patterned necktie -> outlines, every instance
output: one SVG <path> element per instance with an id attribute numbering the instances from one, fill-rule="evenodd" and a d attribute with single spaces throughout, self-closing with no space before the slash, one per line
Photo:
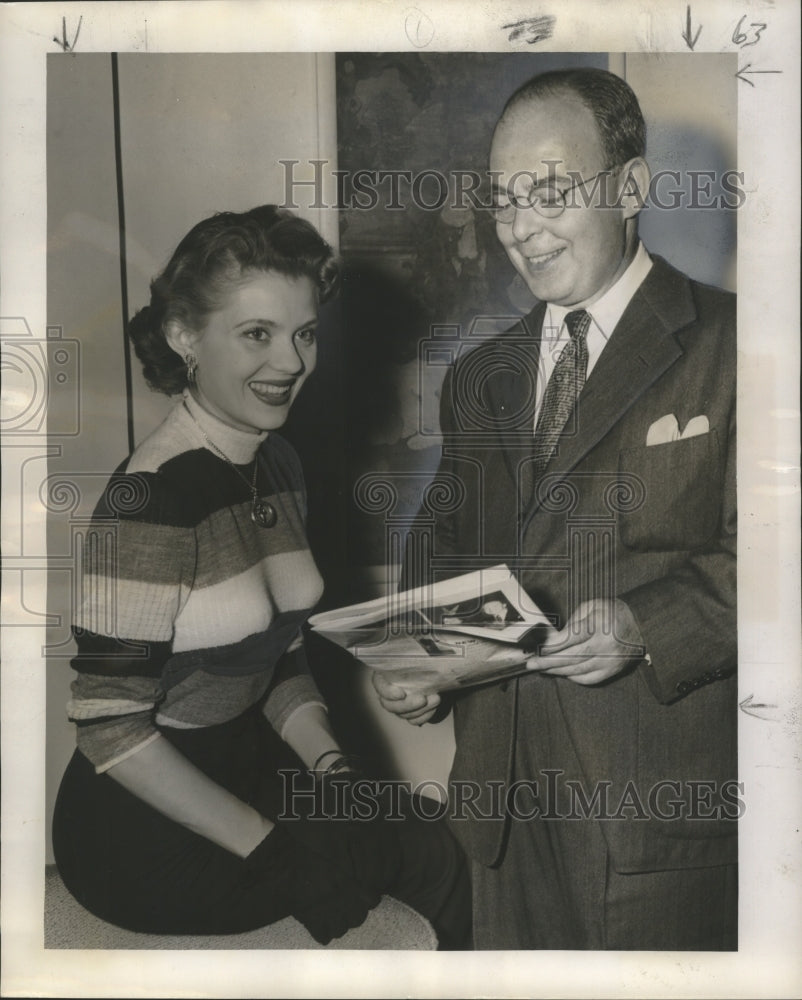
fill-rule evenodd
<path id="1" fill-rule="evenodd" d="M 534 448 L 534 475 L 538 480 L 556 450 L 558 441 L 573 410 L 586 378 L 588 360 L 587 335 L 591 318 L 586 310 L 577 310 L 566 314 L 565 321 L 571 340 L 563 349 L 556 363 L 546 388 L 535 431 Z"/>

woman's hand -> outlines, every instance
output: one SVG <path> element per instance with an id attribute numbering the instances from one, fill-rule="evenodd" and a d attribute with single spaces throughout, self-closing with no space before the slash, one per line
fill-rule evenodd
<path id="1" fill-rule="evenodd" d="M 403 856 L 398 827 L 404 813 L 402 807 L 403 789 L 394 790 L 382 782 L 364 777 L 355 772 L 340 772 L 315 779 L 311 794 L 306 794 L 292 803 L 292 819 L 285 813 L 283 825 L 285 831 L 317 854 L 330 859 L 356 882 L 364 887 L 382 892 L 390 891 L 403 865 Z"/>
<path id="2" fill-rule="evenodd" d="M 379 671 L 374 671 L 372 675 L 372 682 L 383 708 L 389 712 L 402 718 L 414 725 L 420 726 L 428 722 L 434 715 L 441 701 L 439 694 L 418 692 L 411 691 L 386 679 Z"/>
<path id="3" fill-rule="evenodd" d="M 330 859 L 310 850 L 300 841 L 287 835 L 284 825 L 277 825 L 246 859 L 243 874 L 245 878 L 264 878 L 273 887 L 277 908 L 297 918 L 318 942 L 324 945 L 362 923 L 369 912 L 380 901 L 380 893 L 372 887 L 357 884 L 346 872 Z"/>

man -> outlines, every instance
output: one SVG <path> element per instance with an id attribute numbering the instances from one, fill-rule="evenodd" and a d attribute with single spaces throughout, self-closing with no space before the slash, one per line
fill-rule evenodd
<path id="1" fill-rule="evenodd" d="M 624 80 L 600 70 L 565 70 L 536 76 L 510 98 L 494 131 L 489 168 L 497 187 L 494 211 L 498 238 L 539 304 L 511 330 L 459 357 L 444 385 L 441 418 L 444 440 L 439 476 L 462 487 L 460 501 L 447 513 L 423 512 L 409 541 L 406 585 L 506 561 L 557 628 L 529 661 L 526 675 L 443 698 L 415 694 L 373 677 L 384 707 L 418 725 L 454 710 L 456 752 L 451 778 L 453 823 L 473 862 L 476 948 L 737 949 L 737 818 L 741 806 L 736 778 L 735 385 L 735 308 L 733 295 L 698 284 L 646 251 L 638 239 L 637 220 L 649 189 L 644 122 L 636 98 Z M 418 574 L 420 539 L 433 526 L 433 550 L 426 572 Z"/>

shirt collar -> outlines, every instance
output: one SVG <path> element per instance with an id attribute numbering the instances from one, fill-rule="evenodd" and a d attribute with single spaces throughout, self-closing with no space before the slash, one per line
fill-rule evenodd
<path id="1" fill-rule="evenodd" d="M 601 297 L 585 309 L 592 317 L 593 325 L 601 334 L 606 341 L 612 333 L 637 290 L 651 269 L 652 261 L 643 244 L 639 241 L 635 256 L 622 275 Z M 561 330 L 565 317 L 569 312 L 583 308 L 581 305 L 567 306 L 547 304 L 547 323 L 555 332 Z"/>

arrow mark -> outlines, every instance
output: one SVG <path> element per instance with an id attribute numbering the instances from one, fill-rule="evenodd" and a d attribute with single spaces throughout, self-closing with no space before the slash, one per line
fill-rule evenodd
<path id="1" fill-rule="evenodd" d="M 752 64 L 750 63 L 736 72 L 735 76 L 751 86 L 755 88 L 755 84 L 747 78 L 747 76 L 759 74 L 780 74 L 784 71 L 778 70 L 751 70 L 750 68 Z"/>
<path id="2" fill-rule="evenodd" d="M 739 708 L 746 714 L 751 715 L 760 719 L 771 721 L 776 721 L 777 717 L 776 712 L 778 705 L 756 702 L 753 699 L 755 695 L 751 694 L 748 697 L 739 703 Z"/>
<path id="3" fill-rule="evenodd" d="M 681 34 L 683 38 L 690 49 L 693 50 L 696 43 L 702 30 L 702 26 L 700 25 L 694 36 L 692 28 L 691 8 L 689 4 L 686 8 L 686 28 Z"/>
<path id="4" fill-rule="evenodd" d="M 73 53 L 78 39 L 82 23 L 82 16 L 81 14 L 75 34 L 71 43 L 68 41 L 67 34 L 66 17 L 62 17 L 62 40 L 55 36 L 53 36 L 53 41 L 62 48 L 63 51 Z"/>

